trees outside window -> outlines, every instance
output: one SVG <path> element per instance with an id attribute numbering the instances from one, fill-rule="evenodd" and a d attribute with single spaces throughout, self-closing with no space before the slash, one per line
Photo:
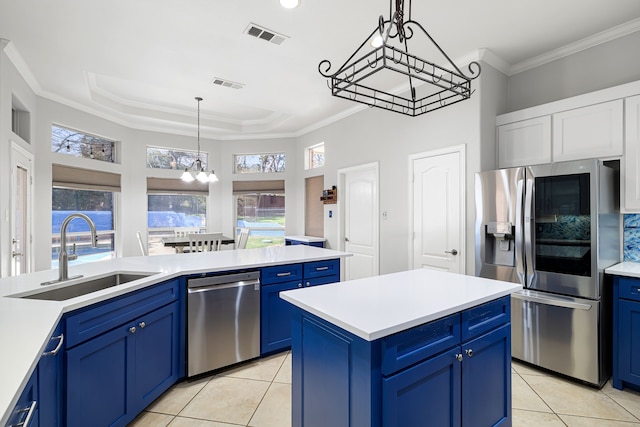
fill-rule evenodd
<path id="1" fill-rule="evenodd" d="M 285 172 L 286 158 L 284 153 L 276 153 L 274 154 L 252 154 L 234 155 L 234 172 L 239 174 L 250 173 L 270 173 Z"/>

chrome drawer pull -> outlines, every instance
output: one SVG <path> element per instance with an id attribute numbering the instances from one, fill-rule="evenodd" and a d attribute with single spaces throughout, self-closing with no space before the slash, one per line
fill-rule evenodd
<path id="1" fill-rule="evenodd" d="M 471 357 L 473 356 L 473 350 L 471 349 L 466 349 L 465 351 L 468 356 Z"/>
<path id="2" fill-rule="evenodd" d="M 282 273 L 277 273 L 276 277 L 281 277 L 290 276 L 291 274 L 291 272 L 284 272 Z"/>
<path id="3" fill-rule="evenodd" d="M 316 271 L 322 271 L 327 270 L 330 268 L 327 266 L 323 266 L 325 267 L 318 267 L 317 266 Z"/>
<path id="4" fill-rule="evenodd" d="M 16 424 L 12 424 L 7 427 L 28 427 L 31 421 L 31 419 L 37 403 L 37 401 L 32 401 L 32 402 L 29 407 L 21 409 L 16 411 L 16 413 L 20 414 L 21 413 L 27 412 L 27 415 L 25 419 L 21 422 Z"/>
<path id="5" fill-rule="evenodd" d="M 57 355 L 57 354 L 62 347 L 64 340 L 64 334 L 60 334 L 62 335 L 56 336 L 51 338 L 51 340 L 57 339 L 60 341 L 59 342 L 55 349 L 51 351 L 43 352 L 42 356 L 53 356 Z"/>
<path id="6" fill-rule="evenodd" d="M 463 355 L 461 354 L 456 354 L 455 357 L 457 360 L 461 362 L 463 359 Z"/>

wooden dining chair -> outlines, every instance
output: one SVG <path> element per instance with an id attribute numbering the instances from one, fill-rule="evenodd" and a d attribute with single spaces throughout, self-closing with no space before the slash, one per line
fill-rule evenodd
<path id="1" fill-rule="evenodd" d="M 236 249 L 245 249 L 247 244 L 248 239 L 250 230 L 247 228 L 241 228 L 236 243 Z"/>
<path id="2" fill-rule="evenodd" d="M 189 239 L 189 253 L 203 252 L 214 251 L 219 251 L 221 246 L 222 237 L 222 233 L 192 233 L 188 235 Z"/>

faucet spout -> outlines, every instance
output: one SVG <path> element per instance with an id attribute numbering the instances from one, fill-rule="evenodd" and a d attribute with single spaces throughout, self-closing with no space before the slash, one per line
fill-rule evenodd
<path id="1" fill-rule="evenodd" d="M 97 234 L 94 222 L 87 215 L 80 213 L 74 213 L 66 217 L 61 226 L 60 235 L 60 240 L 59 267 L 59 277 L 58 282 L 69 280 L 68 273 L 68 264 L 69 256 L 67 252 L 67 240 L 66 236 L 68 224 L 75 218 L 80 218 L 86 221 L 90 228 L 92 239 L 91 244 L 93 248 L 97 247 Z"/>

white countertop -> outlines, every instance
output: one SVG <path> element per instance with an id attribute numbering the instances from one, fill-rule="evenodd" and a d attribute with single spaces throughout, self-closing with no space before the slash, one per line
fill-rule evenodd
<path id="1" fill-rule="evenodd" d="M 417 269 L 408 271 L 332 284 L 280 292 L 281 298 L 333 324 L 366 340 L 371 341 L 435 320 L 460 311 L 510 294 L 521 289 L 521 285 L 513 283 L 426 269 Z"/>
<path id="2" fill-rule="evenodd" d="M 605 269 L 605 273 L 613 275 L 617 275 L 638 278 L 640 278 L 640 263 L 636 262 L 622 262 Z"/>
<path id="3" fill-rule="evenodd" d="M 325 242 L 326 238 L 315 237 L 311 236 L 293 235 L 289 236 L 285 236 L 285 239 L 294 240 L 310 243 L 315 242 Z"/>
<path id="4" fill-rule="evenodd" d="M 16 294 L 23 295 L 70 285 L 83 279 L 42 287 L 40 283 L 58 278 L 58 270 L 48 270 L 15 277 L 0 279 L 0 342 L 5 344 L 0 356 L 0 426 L 5 425 L 22 389 L 26 384 L 48 342 L 53 330 L 64 313 L 161 282 L 182 275 L 242 269 L 341 258 L 352 255 L 348 253 L 302 245 L 240 250 L 228 250 L 204 253 L 120 258 L 69 267 L 69 276 L 82 274 L 86 277 L 105 275 L 114 272 L 138 272 L 157 273 L 148 277 L 64 301 L 51 301 L 15 298 L 8 296 Z"/>

